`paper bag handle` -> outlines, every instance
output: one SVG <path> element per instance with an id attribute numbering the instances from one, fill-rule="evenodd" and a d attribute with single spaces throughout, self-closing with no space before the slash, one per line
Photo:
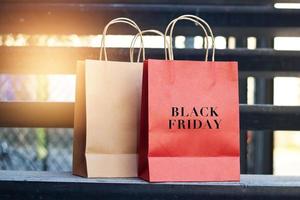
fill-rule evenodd
<path id="1" fill-rule="evenodd" d="M 174 27 L 177 22 L 178 21 L 184 19 L 191 21 L 192 21 L 201 27 L 204 32 L 206 37 L 205 36 L 206 41 L 205 45 L 206 49 L 205 60 L 206 62 L 208 59 L 208 36 L 207 32 L 205 28 L 202 24 L 195 20 L 189 17 L 185 17 L 181 16 L 171 21 L 171 23 L 167 26 L 165 34 L 169 31 L 170 26 L 171 26 L 170 37 L 169 35 L 170 41 L 170 43 L 173 43 L 173 33 Z M 173 49 L 173 44 L 171 44 L 168 52 L 170 60 L 174 60 Z M 166 47 L 165 49 L 165 54 L 166 52 Z M 166 35 L 165 35 L 166 37 L 168 36 Z M 165 41 L 167 41 L 166 39 Z"/>
<path id="2" fill-rule="evenodd" d="M 134 46 L 138 37 L 142 37 L 146 33 L 153 33 L 161 36 L 164 37 L 164 34 L 161 32 L 157 30 L 151 29 L 147 30 L 143 30 L 142 33 L 143 35 L 141 36 L 139 33 L 136 34 L 131 43 L 130 48 L 130 59 L 133 60 L 134 56 Z M 141 53 L 141 49 L 140 47 L 138 54 L 137 62 L 139 62 Z M 170 48 L 169 46 L 169 42 L 167 41 L 166 41 L 167 43 L 167 47 L 165 48 Z M 165 54 L 166 60 L 167 58 L 167 54 Z"/>
<path id="3" fill-rule="evenodd" d="M 118 23 L 124 23 L 129 25 L 137 30 L 140 35 L 142 35 L 142 33 L 140 29 L 136 23 L 132 20 L 128 18 L 120 17 L 121 18 L 116 18 L 110 21 L 104 28 L 102 35 L 100 51 L 100 54 L 99 59 L 102 60 L 102 54 L 104 54 L 104 60 L 107 61 L 107 54 L 105 44 L 105 40 L 108 29 L 111 25 Z M 143 38 L 141 36 L 141 46 L 143 53 L 143 59 L 145 59 L 145 54 Z M 133 62 L 133 60 L 130 60 L 130 62 Z"/>
<path id="4" fill-rule="evenodd" d="M 201 18 L 194 15 L 183 15 L 177 18 L 176 18 L 169 23 L 165 31 L 165 42 L 167 39 L 167 35 L 170 28 L 170 35 L 169 33 L 170 43 L 169 41 L 170 45 L 169 51 L 168 53 L 170 60 L 174 60 L 173 50 L 173 46 L 172 42 L 173 38 L 173 33 L 174 27 L 177 22 L 181 20 L 187 20 L 192 21 L 198 25 L 202 28 L 205 34 L 206 38 L 206 52 L 205 61 L 209 60 L 208 59 L 208 35 L 206 29 L 206 27 L 209 31 L 210 35 L 212 39 L 212 61 L 216 60 L 215 59 L 215 41 L 213 33 L 209 25 L 206 21 Z M 167 51 L 165 47 L 165 51 L 167 54 Z M 203 25 L 204 23 L 204 27 Z"/>

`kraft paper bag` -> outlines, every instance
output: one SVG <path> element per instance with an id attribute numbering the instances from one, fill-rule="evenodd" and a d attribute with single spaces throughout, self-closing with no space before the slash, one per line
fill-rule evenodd
<path id="1" fill-rule="evenodd" d="M 106 52 L 104 52 L 105 57 L 105 61 L 97 60 L 87 60 L 78 62 L 77 73 L 75 111 L 74 128 L 73 157 L 73 174 L 86 177 L 137 177 L 137 135 L 139 130 L 140 114 L 142 68 L 142 63 L 107 61 Z M 116 23 L 126 23 L 136 28 L 136 24 L 128 19 L 118 18 L 110 22 L 107 26 Z M 107 27 L 103 34 L 106 35 Z"/>
<path id="2" fill-rule="evenodd" d="M 174 181 L 239 181 L 240 177 L 239 144 L 239 111 L 238 88 L 238 67 L 236 62 L 214 62 L 214 46 L 213 44 L 213 61 L 203 61 L 185 61 L 173 60 L 172 48 L 169 49 L 169 60 L 144 60 L 142 96 L 141 129 L 138 148 L 139 152 L 139 177 L 151 182 Z M 197 17 L 190 15 L 186 15 L 171 21 L 171 33 L 176 22 L 183 19 L 198 23 L 203 22 Z"/>

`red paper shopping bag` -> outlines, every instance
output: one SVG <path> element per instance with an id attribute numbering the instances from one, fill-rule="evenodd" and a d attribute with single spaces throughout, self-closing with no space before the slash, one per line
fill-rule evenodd
<path id="1" fill-rule="evenodd" d="M 138 168 L 139 177 L 152 182 L 169 181 L 237 181 L 240 179 L 239 142 L 239 112 L 238 89 L 238 67 L 236 62 L 213 62 L 166 60 L 146 60 L 144 64 L 143 74 L 141 118 L 141 128 L 138 147 L 139 151 L 139 164 Z"/>

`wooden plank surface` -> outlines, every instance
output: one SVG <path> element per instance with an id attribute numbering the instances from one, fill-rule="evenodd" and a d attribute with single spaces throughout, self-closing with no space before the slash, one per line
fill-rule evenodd
<path id="1" fill-rule="evenodd" d="M 7 181 L 26 182 L 49 182 L 58 183 L 62 182 L 69 183 L 90 183 L 95 184 L 99 183 L 116 184 L 133 184 L 152 185 L 138 178 L 86 178 L 75 176 L 70 172 L 60 172 L 38 171 L 20 171 L 0 170 L 0 182 L 2 183 Z M 212 186 L 245 186 L 261 186 L 270 187 L 274 186 L 285 187 L 300 187 L 300 177 L 294 176 L 284 176 L 262 175 L 241 175 L 241 182 L 170 182 L 151 184 L 154 185 L 184 185 L 189 186 L 193 185 Z"/>
<path id="2" fill-rule="evenodd" d="M 94 199 L 137 199 L 141 200 L 146 199 L 167 200 L 208 199 L 232 199 L 230 200 L 241 199 L 245 200 L 254 199 L 270 199 L 274 200 L 281 199 L 299 199 L 300 193 L 300 177 L 280 177 L 268 175 L 241 175 L 241 182 L 209 182 L 203 183 L 199 182 L 185 183 L 161 183 L 151 184 L 136 178 L 114 179 L 107 178 L 105 179 L 89 179 L 73 176 L 68 172 L 38 172 L 0 171 L 0 196 L 1 200 L 5 200 L 20 199 L 24 200 L 49 199 L 61 199 L 72 200 L 83 199 L 87 200 Z"/>
<path id="3" fill-rule="evenodd" d="M 99 48 L 54 47 L 0 47 L 0 74 L 8 73 L 17 74 L 74 74 L 76 71 L 76 63 L 78 60 L 89 59 L 99 59 Z M 271 49 L 259 49 L 255 50 L 241 49 L 227 50 L 216 50 L 216 60 L 223 61 L 238 61 L 240 76 L 265 76 L 269 77 L 276 76 L 300 76 L 300 51 L 278 51 Z M 174 51 L 175 55 L 175 59 L 184 60 L 204 60 L 205 51 L 197 49 L 177 49 Z M 123 61 L 129 61 L 129 49 L 108 49 L 109 59 Z M 147 58 L 160 59 L 164 59 L 164 54 L 163 49 L 146 49 Z"/>
<path id="4" fill-rule="evenodd" d="M 0 102 L 0 127 L 52 127 L 71 128 L 73 127 L 74 113 L 74 103 L 48 102 Z M 282 106 L 260 105 L 250 105 L 240 104 L 240 125 L 241 129 L 248 130 L 300 130 L 300 106 Z"/>

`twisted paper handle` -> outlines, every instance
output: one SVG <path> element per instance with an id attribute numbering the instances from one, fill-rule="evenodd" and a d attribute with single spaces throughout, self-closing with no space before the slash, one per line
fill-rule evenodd
<path id="1" fill-rule="evenodd" d="M 142 37 L 146 33 L 154 33 L 163 37 L 164 37 L 164 34 L 161 32 L 157 30 L 151 29 L 147 30 L 143 30 L 142 33 L 143 35 L 141 36 L 139 33 L 136 34 L 131 43 L 130 48 L 130 59 L 133 60 L 134 58 L 134 46 L 138 37 Z M 141 49 L 140 47 L 138 55 L 137 62 L 139 62 L 141 53 Z M 169 48 L 169 44 L 167 41 L 167 47 L 165 48 Z M 167 54 L 165 54 L 166 60 L 167 58 Z"/>
<path id="2" fill-rule="evenodd" d="M 170 60 L 174 60 L 173 49 L 173 43 L 172 45 L 173 37 L 173 31 L 176 23 L 181 20 L 186 20 L 191 21 L 195 23 L 200 26 L 203 30 L 205 34 L 206 38 L 206 52 L 205 61 L 208 61 L 208 35 L 206 29 L 206 27 L 209 31 L 210 35 L 212 39 L 212 61 L 216 60 L 215 59 L 215 41 L 213 33 L 210 27 L 206 21 L 194 15 L 183 15 L 171 21 L 168 25 L 165 31 L 165 42 L 167 39 L 167 35 L 170 29 L 170 35 L 169 33 L 170 42 L 169 40 L 170 47 L 168 53 L 169 58 Z M 165 46 L 165 52 L 167 55 L 167 50 Z M 204 27 L 203 25 L 204 23 Z"/>
<path id="3" fill-rule="evenodd" d="M 106 25 L 103 31 L 102 36 L 101 44 L 100 53 L 99 59 L 102 60 L 102 54 L 104 54 L 104 60 L 107 61 L 107 54 L 105 44 L 106 35 L 109 27 L 114 24 L 119 23 L 124 23 L 129 25 L 134 28 L 138 31 L 138 34 L 142 35 L 142 32 L 136 23 L 132 20 L 128 18 L 121 17 L 112 20 Z M 143 61 L 145 58 L 145 54 L 143 38 L 141 36 L 141 46 L 143 53 Z M 133 62 L 132 58 L 131 60 L 130 58 L 130 62 Z"/>

